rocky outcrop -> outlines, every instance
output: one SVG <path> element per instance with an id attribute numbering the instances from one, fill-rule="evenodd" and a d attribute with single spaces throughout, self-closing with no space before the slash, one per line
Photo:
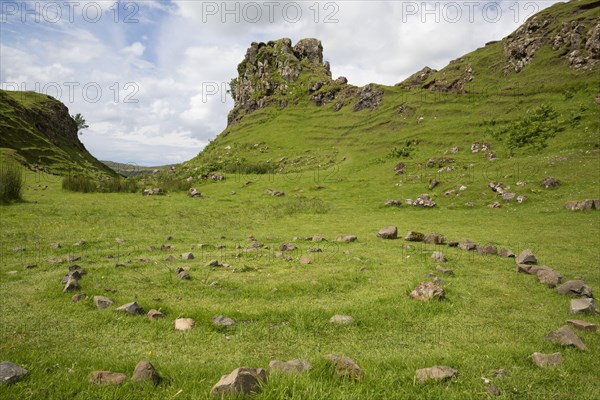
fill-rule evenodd
<path id="1" fill-rule="evenodd" d="M 420 88 L 425 81 L 435 73 L 438 71 L 427 66 L 410 76 L 403 81 L 395 85 L 409 90 L 416 89 Z"/>

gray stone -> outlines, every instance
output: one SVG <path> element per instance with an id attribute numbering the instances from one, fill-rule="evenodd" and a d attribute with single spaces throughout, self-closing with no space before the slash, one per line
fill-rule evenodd
<path id="1" fill-rule="evenodd" d="M 515 255 L 513 251 L 509 249 L 505 248 L 499 248 L 501 249 L 497 252 L 500 257 L 513 258 L 515 257 Z"/>
<path id="2" fill-rule="evenodd" d="M 357 381 L 364 379 L 364 371 L 350 358 L 341 355 L 335 354 L 329 354 L 324 356 L 325 359 L 330 361 L 333 365 L 337 374 L 341 377 L 346 378 Z"/>
<path id="3" fill-rule="evenodd" d="M 90 382 L 94 384 L 101 385 L 112 385 L 116 386 L 121 384 L 126 381 L 127 377 L 124 373 L 116 373 L 108 371 L 95 371 L 90 374 Z"/>
<path id="4" fill-rule="evenodd" d="M 22 378 L 27 374 L 28 374 L 28 370 L 25 369 L 11 362 L 5 361 L 0 363 L 0 384 L 10 384 L 18 381 Z"/>
<path id="5" fill-rule="evenodd" d="M 94 305 L 95 305 L 97 309 L 104 309 L 114 304 L 112 300 L 110 298 L 103 296 L 94 296 L 93 299 Z"/>
<path id="6" fill-rule="evenodd" d="M 537 260 L 535 256 L 531 250 L 529 249 L 524 249 L 519 255 L 516 259 L 517 264 L 537 264 Z"/>
<path id="7" fill-rule="evenodd" d="M 284 373 L 297 373 L 311 370 L 313 368 L 312 364 L 308 360 L 292 360 L 284 362 L 276 360 L 270 361 L 269 365 L 270 371 L 276 371 Z"/>
<path id="8" fill-rule="evenodd" d="M 190 280 L 191 278 L 188 272 L 181 270 L 178 274 L 178 278 L 181 280 Z"/>
<path id="9" fill-rule="evenodd" d="M 402 202 L 398 200 L 389 200 L 385 201 L 384 205 L 390 207 L 400 207 L 402 204 Z"/>
<path id="10" fill-rule="evenodd" d="M 223 316 L 217 316 L 212 319 L 212 321 L 213 325 L 217 326 L 228 327 L 235 325 L 235 321 L 233 319 Z"/>
<path id="11" fill-rule="evenodd" d="M 424 238 L 424 242 L 428 244 L 435 244 L 440 245 L 445 243 L 446 242 L 446 238 L 442 235 L 434 232 L 429 234 Z"/>
<path id="12" fill-rule="evenodd" d="M 175 320 L 175 329 L 179 331 L 188 331 L 192 329 L 195 324 L 194 320 L 190 318 L 179 318 Z"/>
<path id="13" fill-rule="evenodd" d="M 146 360 L 141 360 L 136 366 L 133 373 L 132 378 L 133 381 L 146 382 L 150 382 L 156 384 L 160 382 L 161 378 L 154 367 L 150 362 Z"/>
<path id="14" fill-rule="evenodd" d="M 130 315 L 136 315 L 143 314 L 145 313 L 143 309 L 136 303 L 138 302 L 131 302 L 117 308 L 116 311 L 121 312 L 125 312 Z"/>
<path id="15" fill-rule="evenodd" d="M 491 385 L 485 387 L 486 391 L 491 394 L 495 396 L 499 396 L 501 395 L 501 391 L 500 390 L 497 386 Z"/>
<path id="16" fill-rule="evenodd" d="M 486 255 L 495 255 L 499 252 L 498 251 L 496 246 L 491 244 L 487 244 L 482 246 L 478 246 L 477 251 L 479 254 Z"/>
<path id="17" fill-rule="evenodd" d="M 591 312 L 591 313 L 595 312 L 595 307 L 593 298 L 578 298 L 576 299 L 572 299 L 570 305 L 570 309 L 571 313 L 582 313 Z"/>
<path id="18" fill-rule="evenodd" d="M 357 236 L 353 235 L 339 235 L 337 239 L 338 242 L 343 242 L 348 243 L 353 242 L 357 240 Z"/>
<path id="19" fill-rule="evenodd" d="M 341 315 L 337 314 L 333 316 L 329 319 L 330 324 L 331 323 L 340 324 L 349 324 L 353 321 L 353 317 L 345 315 Z"/>
<path id="20" fill-rule="evenodd" d="M 77 294 L 76 294 L 71 297 L 71 301 L 74 303 L 78 302 L 86 298 L 87 297 L 85 293 L 79 293 Z"/>
<path id="21" fill-rule="evenodd" d="M 557 288 L 557 292 L 561 294 L 579 296 L 593 298 L 593 296 L 591 288 L 585 284 L 585 282 L 581 280 L 571 280 L 566 282 Z"/>
<path id="22" fill-rule="evenodd" d="M 310 258 L 306 256 L 302 256 L 301 258 L 300 256 L 299 263 L 302 265 L 306 265 L 311 264 L 311 260 Z"/>
<path id="23" fill-rule="evenodd" d="M 467 240 L 459 242 L 458 247 L 463 250 L 470 251 L 475 251 L 477 248 L 477 244 L 471 241 Z"/>
<path id="24" fill-rule="evenodd" d="M 193 253 L 189 252 L 187 253 L 183 253 L 181 256 L 182 259 L 185 260 L 190 260 L 194 259 L 194 257 Z"/>
<path id="25" fill-rule="evenodd" d="M 446 262 L 446 258 L 442 251 L 434 251 L 432 254 L 432 258 L 438 262 Z"/>
<path id="26" fill-rule="evenodd" d="M 453 275 L 453 270 L 451 269 L 446 269 L 440 266 L 437 266 L 436 269 L 437 272 L 441 274 L 448 275 Z"/>
<path id="27" fill-rule="evenodd" d="M 554 331 L 551 332 L 546 335 L 546 339 L 554 343 L 559 344 L 563 346 L 574 346 L 583 351 L 588 349 L 584 343 L 579 337 L 573 330 L 572 328 L 566 325 Z"/>
<path id="28" fill-rule="evenodd" d="M 560 185 L 561 183 L 561 181 L 553 177 L 545 177 L 541 182 L 541 186 L 547 189 L 554 188 Z"/>
<path id="29" fill-rule="evenodd" d="M 417 369 L 416 372 L 416 377 L 419 382 L 423 383 L 429 380 L 444 381 L 452 378 L 458 376 L 458 372 L 455 370 L 447 366 L 434 366 L 429 368 Z"/>
<path id="30" fill-rule="evenodd" d="M 536 274 L 540 283 L 547 285 L 549 288 L 553 288 L 560 284 L 563 278 L 560 274 L 552 269 L 548 268 L 549 269 L 542 269 L 537 271 Z"/>
<path id="31" fill-rule="evenodd" d="M 427 282 L 422 282 L 410 293 L 410 297 L 417 300 L 426 301 L 433 299 L 442 299 L 445 294 L 443 289 L 434 283 L 429 281 L 425 281 Z"/>
<path id="32" fill-rule="evenodd" d="M 220 380 L 215 384 L 211 390 L 211 395 L 214 396 L 243 395 L 247 395 L 259 392 L 262 384 L 266 383 L 267 379 L 266 371 L 261 368 L 237 368 L 229 374 L 222 376 Z"/>
<path id="33" fill-rule="evenodd" d="M 201 197 L 201 192 L 194 188 L 190 188 L 187 193 L 188 196 L 193 198 L 197 198 Z"/>
<path id="34" fill-rule="evenodd" d="M 220 266 L 219 262 L 217 261 L 219 260 L 210 260 L 206 265 L 206 266 L 211 267 L 216 267 Z"/>
<path id="35" fill-rule="evenodd" d="M 295 244 L 289 243 L 285 243 L 280 246 L 280 250 L 283 252 L 284 251 L 293 251 L 297 249 L 297 247 Z"/>
<path id="36" fill-rule="evenodd" d="M 63 289 L 63 293 L 68 293 L 68 292 L 80 290 L 80 287 L 78 283 L 78 280 L 73 277 L 69 277 Z"/>
<path id="37" fill-rule="evenodd" d="M 587 321 L 581 320 L 568 320 L 567 322 L 570 324 L 574 327 L 580 330 L 587 331 L 596 332 L 597 330 L 597 325 L 594 324 Z"/>
<path id="38" fill-rule="evenodd" d="M 540 368 L 555 367 L 562 363 L 562 358 L 561 353 L 546 354 L 534 352 L 531 357 L 534 363 Z"/>
<path id="39" fill-rule="evenodd" d="M 147 318 L 150 320 L 152 320 L 160 318 L 164 318 L 166 316 L 160 311 L 155 309 L 151 309 L 147 314 Z"/>
<path id="40" fill-rule="evenodd" d="M 407 241 L 420 242 L 424 240 L 425 236 L 423 233 L 413 231 L 409 231 L 403 239 Z"/>

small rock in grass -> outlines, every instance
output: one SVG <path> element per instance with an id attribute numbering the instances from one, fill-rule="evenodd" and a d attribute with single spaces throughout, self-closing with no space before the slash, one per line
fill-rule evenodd
<path id="1" fill-rule="evenodd" d="M 535 364 L 540 368 L 555 367 L 562 363 L 562 358 L 561 353 L 546 354 L 534 352 L 531 357 Z"/>
<path id="2" fill-rule="evenodd" d="M 73 291 L 80 290 L 80 287 L 78 283 L 78 280 L 73 277 L 69 277 L 63 289 L 63 293 L 67 293 Z"/>
<path id="3" fill-rule="evenodd" d="M 587 331 L 595 332 L 597 329 L 597 325 L 594 324 L 583 320 L 568 320 L 567 322 L 576 328 L 580 330 Z"/>
<path id="4" fill-rule="evenodd" d="M 80 294 L 76 294 L 71 297 L 71 301 L 74 303 L 78 302 L 86 298 L 87 297 L 85 293 L 78 293 Z"/>
<path id="5" fill-rule="evenodd" d="M 147 314 L 147 318 L 150 320 L 152 320 L 160 318 L 164 318 L 166 316 L 160 311 L 155 309 L 151 309 Z"/>
<path id="6" fill-rule="evenodd" d="M 18 381 L 22 378 L 27 374 L 28 374 L 28 370 L 25 369 L 16 364 L 11 362 L 5 361 L 0 363 L 0 384 L 10 384 Z"/>
<path id="7" fill-rule="evenodd" d="M 377 237 L 385 239 L 397 239 L 397 227 L 393 226 L 390 226 L 383 228 L 377 233 Z"/>
<path id="8" fill-rule="evenodd" d="M 573 329 L 566 325 L 554 331 L 551 332 L 546 335 L 546 339 L 554 343 L 559 344 L 563 346 L 574 346 L 583 351 L 587 350 L 587 346 L 585 344 L 573 330 Z"/>
<path id="9" fill-rule="evenodd" d="M 132 378 L 133 381 L 146 382 L 151 382 L 157 384 L 160 382 L 161 378 L 154 367 L 150 362 L 146 360 L 141 360 L 136 366 L 133 373 Z"/>
<path id="10" fill-rule="evenodd" d="M 571 280 L 566 282 L 557 288 L 557 292 L 561 294 L 568 295 L 579 296 L 593 298 L 593 296 L 591 288 L 585 284 L 585 282 L 581 280 Z"/>
<path id="11" fill-rule="evenodd" d="M 213 325 L 218 326 L 229 327 L 235 325 L 235 321 L 233 319 L 223 316 L 217 316 L 212 319 L 212 321 Z"/>
<path id="12" fill-rule="evenodd" d="M 442 251 L 435 251 L 432 253 L 432 257 L 435 261 L 440 262 L 446 262 L 446 258 Z"/>
<path id="13" fill-rule="evenodd" d="M 416 372 L 416 377 L 419 382 L 423 383 L 429 380 L 444 381 L 452 378 L 458 376 L 458 372 L 455 370 L 447 366 L 434 366 L 429 368 L 417 369 Z"/>
<path id="14" fill-rule="evenodd" d="M 184 271 L 180 271 L 178 274 L 178 278 L 181 280 L 190 280 L 191 278 L 188 272 Z"/>
<path id="15" fill-rule="evenodd" d="M 442 274 L 449 275 L 453 275 L 453 270 L 451 269 L 446 269 L 440 266 L 437 266 L 436 269 L 437 272 Z"/>
<path id="16" fill-rule="evenodd" d="M 125 312 L 130 315 L 136 315 L 143 314 L 145 313 L 143 309 L 136 303 L 138 302 L 131 302 L 117 308 L 116 311 L 121 312 Z"/>
<path id="17" fill-rule="evenodd" d="M 533 253 L 530 249 L 524 249 L 519 255 L 516 259 L 516 263 L 519 264 L 537 264 L 537 259 Z"/>
<path id="18" fill-rule="evenodd" d="M 194 259 L 194 257 L 193 253 L 189 252 L 187 253 L 183 253 L 181 256 L 182 259 L 185 260 L 190 260 Z"/>
<path id="19" fill-rule="evenodd" d="M 404 240 L 409 241 L 416 242 L 420 242 L 424 240 L 425 239 L 425 235 L 422 233 L 413 231 L 409 231 L 404 238 Z"/>
<path id="20" fill-rule="evenodd" d="M 328 360 L 332 363 L 335 368 L 336 372 L 340 377 L 347 378 L 352 380 L 359 381 L 364 378 L 364 371 L 350 358 L 341 355 L 335 354 L 330 354 L 323 357 Z"/>
<path id="21" fill-rule="evenodd" d="M 577 299 L 572 299 L 570 305 L 570 309 L 571 313 L 580 313 L 591 312 L 591 313 L 595 312 L 595 307 L 593 298 L 579 298 Z"/>
<path id="22" fill-rule="evenodd" d="M 103 296 L 94 296 L 93 301 L 96 308 L 100 309 L 104 309 L 114 304 L 112 300 L 110 298 Z"/>
<path id="23" fill-rule="evenodd" d="M 343 242 L 348 243 L 353 242 L 357 240 L 357 236 L 353 235 L 339 235 L 337 239 L 338 242 Z"/>
<path id="24" fill-rule="evenodd" d="M 188 331 L 192 329 L 195 324 L 194 320 L 190 318 L 179 318 L 175 320 L 175 329 L 181 331 Z"/>
<path id="25" fill-rule="evenodd" d="M 108 371 L 95 371 L 90 374 L 90 382 L 94 384 L 101 385 L 112 385 L 116 386 L 122 384 L 128 377 L 124 374 L 120 373 L 116 373 Z"/>
<path id="26" fill-rule="evenodd" d="M 206 265 L 206 266 L 211 267 L 216 267 L 220 266 L 219 262 L 217 261 L 219 260 L 210 260 Z"/>
<path id="27" fill-rule="evenodd" d="M 330 323 L 339 324 L 348 324 L 352 322 L 353 321 L 353 317 L 345 315 L 341 315 L 337 314 L 333 316 L 332 316 L 329 321 Z"/>
<path id="28" fill-rule="evenodd" d="M 231 395 L 246 395 L 259 392 L 262 384 L 266 383 L 267 379 L 267 375 L 265 370 L 261 368 L 237 368 L 229 374 L 222 376 L 220 380 L 215 384 L 211 390 L 211 395 L 214 396 L 221 397 Z"/>
<path id="29" fill-rule="evenodd" d="M 417 300 L 426 301 L 433 299 L 439 299 L 443 298 L 445 294 L 443 289 L 434 283 L 429 281 L 425 282 L 421 282 L 410 294 L 410 297 Z"/>

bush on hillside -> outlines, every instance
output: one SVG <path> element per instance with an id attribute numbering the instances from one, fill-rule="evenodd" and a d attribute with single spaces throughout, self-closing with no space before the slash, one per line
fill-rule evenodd
<path id="1" fill-rule="evenodd" d="M 62 181 L 62 189 L 75 192 L 89 193 L 98 191 L 98 187 L 95 181 L 88 177 L 84 176 L 78 176 L 72 175 L 65 177 Z"/>
<path id="2" fill-rule="evenodd" d="M 2 163 L 0 166 L 0 203 L 8 203 L 14 201 L 18 201 L 22 200 L 21 194 L 23 182 L 21 168 L 12 164 Z"/>

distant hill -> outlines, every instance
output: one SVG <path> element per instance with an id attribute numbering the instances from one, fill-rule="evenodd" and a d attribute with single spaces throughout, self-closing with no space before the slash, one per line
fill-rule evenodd
<path id="1" fill-rule="evenodd" d="M 100 161 L 104 164 L 120 175 L 127 177 L 136 177 L 151 174 L 157 171 L 169 170 L 173 165 L 168 165 L 148 167 L 135 165 L 130 163 L 121 163 L 110 161 Z"/>
<path id="2" fill-rule="evenodd" d="M 16 153 L 17 159 L 32 169 L 41 170 L 59 175 L 74 174 L 84 174 L 88 175 L 101 174 L 113 176 L 115 172 L 92 156 L 79 139 L 76 124 L 69 114 L 67 107 L 59 101 L 50 96 L 31 92 L 9 91 L 0 90 L 0 148 L 13 149 Z"/>

